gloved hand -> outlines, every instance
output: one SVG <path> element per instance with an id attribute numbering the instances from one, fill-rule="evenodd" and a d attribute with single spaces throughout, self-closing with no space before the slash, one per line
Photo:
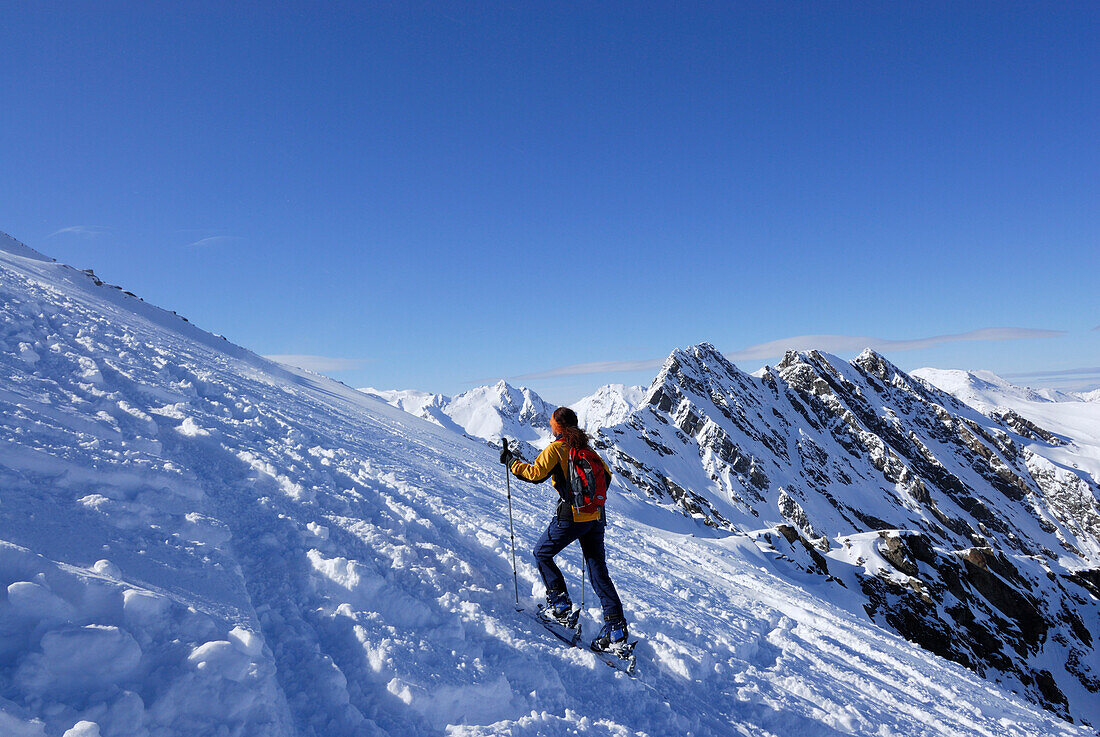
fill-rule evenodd
<path id="1" fill-rule="evenodd" d="M 509 449 L 505 448 L 500 452 L 500 462 L 510 468 L 512 463 L 516 458 Z"/>

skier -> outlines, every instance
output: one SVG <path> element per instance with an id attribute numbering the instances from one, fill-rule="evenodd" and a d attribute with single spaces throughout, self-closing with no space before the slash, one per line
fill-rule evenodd
<path id="1" fill-rule="evenodd" d="M 572 603 L 567 592 L 564 576 L 554 561 L 554 556 L 575 540 L 579 540 L 592 584 L 602 604 L 604 621 L 603 628 L 591 644 L 593 650 L 615 650 L 627 645 L 628 632 L 621 602 L 607 570 L 604 542 L 606 522 L 602 505 L 589 513 L 575 510 L 570 502 L 569 463 L 570 449 L 589 449 L 588 435 L 578 427 L 578 416 L 569 407 L 558 407 L 550 418 L 550 428 L 556 439 L 530 464 L 517 460 L 506 447 L 501 453 L 500 460 L 517 477 L 532 483 L 540 483 L 550 478 L 560 497 L 554 517 L 532 551 L 546 587 L 547 612 L 560 623 L 568 624 L 572 618 Z M 610 479 L 610 469 L 601 457 L 600 461 Z"/>

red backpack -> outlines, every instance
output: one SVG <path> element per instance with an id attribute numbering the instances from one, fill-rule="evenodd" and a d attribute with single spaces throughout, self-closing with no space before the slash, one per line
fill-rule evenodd
<path id="1" fill-rule="evenodd" d="M 578 513 L 591 513 L 604 506 L 609 482 L 608 475 L 604 465 L 595 451 L 589 448 L 569 448 L 569 459 L 568 466 L 569 486 L 572 494 L 571 505 Z"/>

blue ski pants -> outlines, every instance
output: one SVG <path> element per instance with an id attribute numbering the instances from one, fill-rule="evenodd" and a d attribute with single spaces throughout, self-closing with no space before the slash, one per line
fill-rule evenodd
<path id="1" fill-rule="evenodd" d="M 554 561 L 554 556 L 575 540 L 579 540 L 590 579 L 593 587 L 601 603 L 605 622 L 623 620 L 622 605 L 608 572 L 605 555 L 604 534 L 606 523 L 604 519 L 578 523 L 555 516 L 535 546 L 533 553 L 548 592 L 567 590 L 563 574 Z"/>

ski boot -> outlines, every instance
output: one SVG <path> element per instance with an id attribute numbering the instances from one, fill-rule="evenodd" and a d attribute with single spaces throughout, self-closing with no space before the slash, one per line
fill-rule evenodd
<path id="1" fill-rule="evenodd" d="M 626 622 L 620 619 L 606 622 L 595 639 L 591 643 L 590 647 L 594 651 L 611 652 L 616 654 L 626 653 L 629 648 L 628 641 L 629 634 Z"/>
<path id="2" fill-rule="evenodd" d="M 547 592 L 547 606 L 542 609 L 545 617 L 550 620 L 567 627 L 571 627 L 576 623 L 576 619 L 574 615 L 572 603 L 566 591 L 559 591 Z"/>

